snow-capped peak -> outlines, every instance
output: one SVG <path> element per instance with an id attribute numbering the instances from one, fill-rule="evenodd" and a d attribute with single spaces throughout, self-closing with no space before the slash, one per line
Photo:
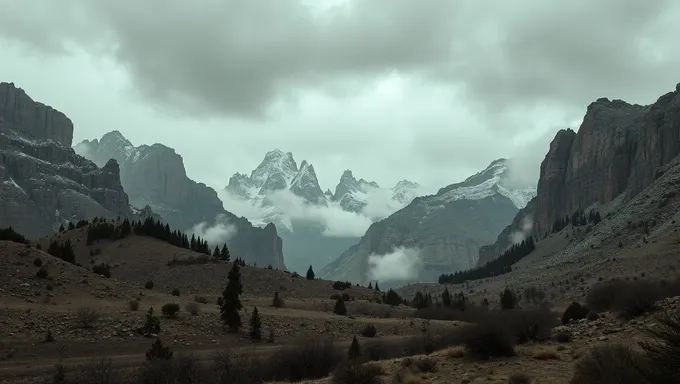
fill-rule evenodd
<path id="1" fill-rule="evenodd" d="M 498 193 L 510 199 L 515 206 L 519 209 L 524 208 L 529 201 L 536 195 L 536 187 L 531 187 L 519 188 L 511 186 L 509 182 L 510 172 L 507 159 L 499 159 L 491 162 L 487 168 L 480 172 L 469 177 L 463 182 L 451 185 L 441 189 L 436 193 L 436 198 L 447 202 L 464 199 L 473 200 L 478 200 Z"/>
<path id="2" fill-rule="evenodd" d="M 407 180 L 400 180 L 392 189 L 393 194 L 392 199 L 400 202 L 403 204 L 408 204 L 417 196 L 420 186 L 418 183 Z"/>

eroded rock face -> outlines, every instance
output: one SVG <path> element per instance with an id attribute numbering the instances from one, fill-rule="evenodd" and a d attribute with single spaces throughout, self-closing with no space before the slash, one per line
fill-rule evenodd
<path id="1" fill-rule="evenodd" d="M 92 162 L 76 154 L 70 147 L 73 127 L 69 119 L 60 112 L 40 103 L 33 102 L 23 91 L 12 84 L 0 83 L 0 227 L 12 226 L 27 237 L 38 237 L 52 232 L 67 220 L 74 221 L 100 216 L 112 218 L 131 216 L 128 198 L 120 183 L 119 166 L 115 160 L 108 162 L 100 169 Z"/>
<path id="2" fill-rule="evenodd" d="M 629 200 L 654 181 L 657 170 L 668 163 L 680 153 L 680 83 L 674 91 L 661 96 L 654 104 L 648 106 L 632 105 L 620 100 L 599 99 L 590 104 L 578 133 L 568 129 L 559 131 L 553 140 L 541 166 L 534 212 L 533 235 L 539 238 L 550 232 L 555 219 L 571 214 L 578 209 L 586 209 L 594 204 L 608 202 L 623 194 L 624 200 Z M 479 257 L 488 261 L 490 257 L 496 257 L 509 245 L 501 235 L 495 243 L 483 249 L 484 257 Z M 496 252 L 496 256 L 491 256 L 490 251 Z M 503 233 L 512 231 L 507 227 Z"/>
<path id="3" fill-rule="evenodd" d="M 246 218 L 240 218 L 225 210 L 215 190 L 191 179 L 187 176 L 182 157 L 171 148 L 160 144 L 133 146 L 118 130 L 106 134 L 100 139 L 78 143 L 76 150 L 99 165 L 104 165 L 112 159 L 120 164 L 121 181 L 134 206 L 149 206 L 174 228 L 185 231 L 191 231 L 197 224 L 204 229 L 215 226 L 220 226 L 219 232 L 223 233 L 223 237 L 214 241 L 227 243 L 234 258 L 239 257 L 251 263 L 255 262 L 260 266 L 271 265 L 276 268 L 285 268 L 282 250 L 282 242 L 274 225 L 262 228 L 254 227 Z"/>

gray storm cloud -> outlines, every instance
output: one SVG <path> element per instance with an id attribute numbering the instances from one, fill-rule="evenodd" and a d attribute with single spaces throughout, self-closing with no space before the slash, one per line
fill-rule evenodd
<path id="1" fill-rule="evenodd" d="M 369 269 L 367 275 L 368 279 L 380 281 L 401 280 L 413 279 L 417 277 L 421 260 L 420 250 L 418 248 L 398 247 L 391 252 L 383 255 L 373 254 L 369 255 L 368 261 L 369 265 Z"/>

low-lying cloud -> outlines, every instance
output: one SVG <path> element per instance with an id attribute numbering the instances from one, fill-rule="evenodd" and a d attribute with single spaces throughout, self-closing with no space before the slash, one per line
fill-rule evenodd
<path id="1" fill-rule="evenodd" d="M 419 266 L 421 262 L 420 250 L 416 248 L 398 247 L 393 250 L 393 252 L 382 255 L 372 254 L 368 257 L 369 268 L 367 276 L 370 280 L 384 281 L 397 280 L 403 280 L 414 279 L 418 277 Z"/>
<path id="2" fill-rule="evenodd" d="M 278 227 L 284 227 L 290 231 L 294 231 L 293 221 L 303 221 L 320 224 L 324 227 L 323 235 L 331 237 L 362 237 L 374 221 L 382 219 L 404 207 L 405 205 L 391 199 L 391 192 L 378 190 L 369 192 L 367 196 L 367 206 L 359 213 L 344 211 L 340 205 L 330 202 L 326 205 L 313 205 L 288 190 L 275 191 L 262 198 L 268 203 L 262 207 L 258 202 L 241 199 L 222 190 L 220 196 L 224 204 L 225 209 L 239 216 L 243 216 L 250 220 L 253 224 L 261 226 L 273 221 Z"/>
<path id="3" fill-rule="evenodd" d="M 211 245 L 220 245 L 228 242 L 237 232 L 237 230 L 235 226 L 229 223 L 221 215 L 218 216 L 214 225 L 210 225 L 206 221 L 195 225 L 187 231 L 189 235 L 199 236 Z"/>
<path id="4" fill-rule="evenodd" d="M 520 229 L 515 231 L 511 233 L 509 237 L 512 244 L 516 244 L 521 242 L 526 239 L 531 232 L 533 228 L 533 215 L 529 214 L 522 218 L 522 220 L 520 225 Z"/>

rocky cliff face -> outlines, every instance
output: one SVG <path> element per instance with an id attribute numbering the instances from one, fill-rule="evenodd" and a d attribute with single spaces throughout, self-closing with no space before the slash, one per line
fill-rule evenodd
<path id="1" fill-rule="evenodd" d="M 226 241 L 234 257 L 240 257 L 249 262 L 255 262 L 259 265 L 271 265 L 277 268 L 284 268 L 281 240 L 274 225 L 262 228 L 254 227 L 246 218 L 240 218 L 225 210 L 215 190 L 202 183 L 195 182 L 187 176 L 182 157 L 172 149 L 161 144 L 134 146 L 118 130 L 106 134 L 99 140 L 85 141 L 78 144 L 75 149 L 99 165 L 114 159 L 120 163 L 122 184 L 129 195 L 132 203 L 137 206 L 149 206 L 174 228 L 189 230 L 202 223 L 206 227 L 223 224 L 224 237 L 214 240 L 219 242 Z"/>
<path id="2" fill-rule="evenodd" d="M 0 227 L 12 226 L 20 232 L 30 237 L 39 237 L 50 233 L 69 220 L 74 221 L 100 216 L 113 218 L 132 216 L 127 195 L 120 184 L 119 165 L 115 160 L 108 161 L 100 168 L 90 161 L 76 154 L 70 147 L 73 133 L 73 125 L 65 115 L 43 104 L 34 101 L 21 89 L 10 83 L 0 83 Z"/>
<path id="3" fill-rule="evenodd" d="M 533 236 L 541 237 L 550 230 L 556 219 L 572 213 L 578 209 L 586 209 L 596 204 L 606 203 L 620 196 L 625 200 L 629 200 L 654 181 L 657 170 L 680 154 L 680 83 L 674 91 L 661 96 L 654 104 L 648 106 L 632 105 L 620 100 L 599 99 L 588 106 L 583 122 L 577 133 L 568 129 L 557 132 L 541 165 L 533 218 Z M 498 253 L 509 245 L 501 235 L 496 243 L 482 251 L 492 251 Z M 488 260 L 491 255 L 485 254 L 483 258 Z M 505 232 L 513 232 L 506 228 Z M 515 222 L 522 219 L 517 217 Z"/>
<path id="4" fill-rule="evenodd" d="M 436 195 L 417 197 L 407 206 L 387 218 L 372 225 L 358 243 L 347 250 L 336 260 L 321 271 L 320 275 L 329 279 L 341 279 L 364 283 L 371 279 L 384 281 L 390 279 L 388 271 L 383 270 L 383 263 L 399 263 L 404 266 L 398 269 L 411 268 L 413 273 L 406 277 L 402 274 L 396 279 L 402 283 L 408 281 L 436 281 L 439 275 L 445 272 L 469 269 L 477 263 L 479 247 L 492 241 L 536 192 L 532 188 L 522 189 L 509 188 L 506 182 L 509 172 L 506 160 L 502 159 L 493 162 L 483 171 L 462 182 L 441 189 Z"/>

